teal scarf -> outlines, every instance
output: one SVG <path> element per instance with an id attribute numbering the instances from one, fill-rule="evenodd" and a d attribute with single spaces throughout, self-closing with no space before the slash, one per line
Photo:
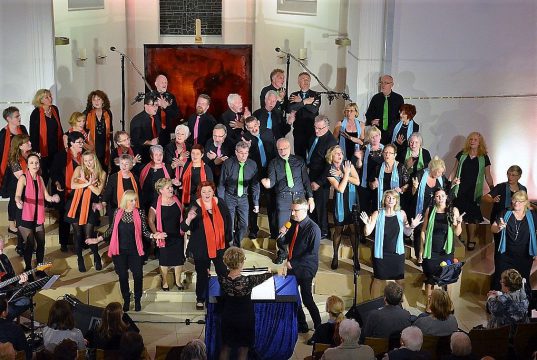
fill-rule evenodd
<path id="1" fill-rule="evenodd" d="M 533 257 L 537 255 L 537 240 L 536 231 L 532 211 L 527 210 L 525 216 L 528 224 L 530 236 L 529 249 L 529 255 Z M 506 227 L 501 232 L 501 237 L 499 245 L 498 250 L 501 254 L 505 253 L 506 249 Z M 503 219 L 507 225 L 508 221 L 512 214 L 512 210 L 508 210 L 505 214 Z"/>
<path id="2" fill-rule="evenodd" d="M 384 186 L 383 181 L 384 183 L 385 165 L 384 161 L 381 166 L 378 181 L 377 195 L 378 209 L 382 208 L 382 198 L 384 190 L 383 191 Z M 395 161 L 394 163 L 390 181 L 390 189 L 394 189 L 399 187 L 398 161 Z"/>
<path id="3" fill-rule="evenodd" d="M 385 210 L 380 208 L 377 218 L 375 228 L 374 258 L 383 259 L 383 242 L 384 238 L 385 218 Z M 404 252 L 403 234 L 404 226 L 401 212 L 399 209 L 396 214 L 398 221 L 399 227 L 399 231 L 397 240 L 396 245 L 396 253 L 400 255 L 405 253 Z"/>
<path id="4" fill-rule="evenodd" d="M 430 259 L 432 250 L 432 235 L 434 230 L 434 226 L 437 210 L 435 206 L 433 206 L 429 217 L 426 232 L 423 259 Z M 448 229 L 447 238 L 443 248 L 446 254 L 451 254 L 453 250 L 453 231 L 450 223 L 448 219 Z"/>

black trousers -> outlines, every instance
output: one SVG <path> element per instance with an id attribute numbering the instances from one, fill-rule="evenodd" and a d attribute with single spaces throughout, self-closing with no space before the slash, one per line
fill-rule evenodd
<path id="1" fill-rule="evenodd" d="M 277 223 L 276 207 L 275 206 L 274 192 L 273 189 L 263 189 L 262 187 L 260 197 L 260 207 L 265 206 L 267 210 L 268 221 L 269 225 L 270 237 L 274 239 L 278 236 L 279 230 Z M 258 218 L 258 214 L 252 211 L 254 205 L 251 195 L 249 198 L 250 209 L 249 214 L 249 233 L 258 235 L 257 234 L 259 231 Z"/>
<path id="2" fill-rule="evenodd" d="M 329 234 L 328 215 L 328 207 L 329 193 L 330 189 L 327 187 L 320 187 L 317 191 L 313 191 L 313 196 L 315 204 L 315 208 L 312 214 L 312 218 L 316 224 L 320 227 L 321 233 L 323 235 Z"/>
<path id="3" fill-rule="evenodd" d="M 216 257 L 212 259 L 206 258 L 198 258 L 194 257 L 195 267 L 196 272 L 197 276 L 196 289 L 196 297 L 198 302 L 204 302 L 207 296 L 209 280 L 209 272 L 211 260 L 213 262 L 216 271 L 218 275 L 225 276 L 227 269 L 223 261 L 223 255 L 225 250 L 217 250 Z"/>
<path id="4" fill-rule="evenodd" d="M 289 221 L 291 214 L 291 206 L 293 199 L 300 198 L 304 198 L 304 192 L 282 192 L 275 195 L 276 199 L 276 204 L 275 209 L 276 207 L 277 227 L 277 233 L 279 230 L 285 223 Z"/>
<path id="5" fill-rule="evenodd" d="M 306 160 L 306 156 L 308 149 L 308 141 L 310 138 L 312 134 L 304 132 L 305 131 L 296 131 L 298 132 L 293 131 L 294 143 L 294 154 L 303 158 L 304 162 Z"/>
<path id="6" fill-rule="evenodd" d="M 143 279 L 143 262 L 142 257 L 137 254 L 121 254 L 112 256 L 112 259 L 115 267 L 115 271 L 119 278 L 120 288 L 122 296 L 125 302 L 130 302 L 130 297 L 129 276 L 128 271 L 130 270 L 133 276 L 134 282 L 134 296 L 136 301 L 140 300 L 142 295 Z"/>
<path id="7" fill-rule="evenodd" d="M 248 229 L 249 213 L 249 204 L 248 195 L 244 195 L 240 197 L 227 193 L 225 195 L 224 201 L 229 210 L 230 215 L 231 219 L 231 223 L 233 226 L 233 244 L 238 247 L 240 247 L 241 241 L 244 237 Z M 235 224 L 235 218 L 237 221 Z"/>
<path id="8" fill-rule="evenodd" d="M 313 320 L 314 328 L 317 328 L 321 323 L 321 319 L 319 311 L 314 301 L 312 293 L 312 284 L 313 278 L 309 277 L 304 278 L 300 277 L 296 277 L 297 284 L 298 284 L 303 304 L 305 305 Z M 297 313 L 297 319 L 299 328 L 303 328 L 307 327 L 306 317 L 304 312 L 302 306 L 299 306 Z"/>

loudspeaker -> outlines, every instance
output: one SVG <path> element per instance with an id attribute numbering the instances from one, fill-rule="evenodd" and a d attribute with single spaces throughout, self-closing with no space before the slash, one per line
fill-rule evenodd
<path id="1" fill-rule="evenodd" d="M 346 314 L 346 318 L 355 319 L 359 324 L 362 329 L 365 324 L 370 313 L 373 311 L 383 307 L 385 305 L 384 301 L 384 297 L 379 297 L 374 299 L 363 302 L 352 307 L 349 310 Z"/>

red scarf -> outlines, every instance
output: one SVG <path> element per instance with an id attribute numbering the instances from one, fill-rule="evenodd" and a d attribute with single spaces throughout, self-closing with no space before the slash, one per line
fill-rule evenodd
<path id="1" fill-rule="evenodd" d="M 118 156 L 120 156 L 124 154 L 129 154 L 134 157 L 135 157 L 134 153 L 131 147 L 129 147 L 127 151 L 123 150 L 123 148 L 122 146 L 118 146 L 117 150 L 118 154 Z"/>
<path id="2" fill-rule="evenodd" d="M 202 218 L 204 227 L 207 246 L 208 255 L 211 259 L 216 257 L 216 251 L 220 250 L 225 248 L 224 227 L 224 222 L 215 198 L 213 196 L 212 203 L 212 221 L 208 212 L 205 208 L 204 202 L 200 199 L 200 203 L 202 212 Z"/>
<path id="3" fill-rule="evenodd" d="M 114 219 L 112 235 L 110 243 L 108 252 L 108 256 L 111 257 L 115 255 L 119 255 L 119 244 L 118 231 L 119 223 L 124 213 L 124 209 L 119 208 L 116 214 Z M 135 208 L 132 213 L 133 213 L 133 219 L 135 230 L 135 237 L 136 245 L 139 256 L 143 256 L 144 254 L 142 240 L 142 229 L 141 218 L 139 213 L 139 209 Z"/>
<path id="4" fill-rule="evenodd" d="M 3 180 L 8 163 L 8 159 L 11 143 L 11 133 L 8 125 L 5 127 L 5 131 L 6 129 L 5 136 L 3 150 L 0 166 L 0 187 L 2 184 Z M 20 126 L 18 126 L 16 131 L 17 132 L 12 135 L 17 135 L 22 134 L 22 130 L 21 130 Z"/>
<path id="5" fill-rule="evenodd" d="M 192 170 L 193 164 L 191 161 L 187 166 L 187 167 L 183 174 L 183 177 L 182 186 L 183 184 L 182 203 L 185 204 L 189 204 L 190 202 L 191 179 L 192 175 Z M 204 167 L 205 165 L 203 161 L 201 161 L 200 174 L 200 181 L 206 181 L 207 179 L 205 169 Z"/>
<path id="6" fill-rule="evenodd" d="M 154 166 L 154 162 L 152 161 L 146 165 L 142 170 L 140 176 L 140 181 L 141 189 L 143 189 L 144 183 L 146 178 L 148 174 L 150 169 Z M 170 179 L 170 177 L 166 167 L 164 163 L 162 163 L 162 168 L 166 178 Z"/>
<path id="7" fill-rule="evenodd" d="M 26 170 L 25 173 L 26 180 L 25 195 L 25 199 L 23 203 L 22 215 L 22 219 L 26 221 L 34 221 L 35 208 L 37 204 L 37 224 L 39 225 L 44 224 L 45 217 L 44 196 L 44 190 L 45 188 L 43 180 L 41 176 L 37 175 L 37 195 L 34 185 L 33 179 L 29 171 Z"/>
<path id="8" fill-rule="evenodd" d="M 19 163 L 23 172 L 26 172 L 27 170 L 27 159 L 20 155 L 19 158 Z"/>
<path id="9" fill-rule="evenodd" d="M 295 231 L 294 231 L 291 243 L 290 243 L 288 255 L 288 259 L 291 260 L 293 256 L 293 252 L 294 248 L 298 233 L 299 227 L 299 223 L 296 223 Z"/>
<path id="10" fill-rule="evenodd" d="M 39 147 L 42 157 L 48 157 L 48 146 L 47 129 L 47 125 L 44 108 L 40 106 L 39 111 L 40 111 L 39 136 Z M 52 106 L 50 107 L 52 115 L 57 123 L 57 133 L 58 149 L 62 149 L 63 137 L 63 132 L 59 117 L 54 107 Z"/>
<path id="11" fill-rule="evenodd" d="M 166 129 L 166 113 L 164 109 L 160 109 L 161 124 L 161 128 L 164 129 Z"/>
<path id="12" fill-rule="evenodd" d="M 74 170 L 73 162 L 74 160 L 77 164 L 77 165 L 81 164 L 81 154 L 78 154 L 76 159 L 73 158 L 72 151 L 68 148 L 66 152 L 67 154 L 65 178 L 65 195 L 69 194 L 71 190 L 71 183 Z"/>
<path id="13" fill-rule="evenodd" d="M 111 126 L 111 121 L 109 112 L 103 108 L 102 112 L 105 122 L 105 166 L 108 166 L 110 161 L 110 148 Z M 95 108 L 87 114 L 86 125 L 89 130 L 90 141 L 94 144 L 96 144 L 96 121 L 97 121 Z"/>
<path id="14" fill-rule="evenodd" d="M 123 177 L 120 170 L 117 174 L 117 187 L 116 192 L 117 204 L 119 205 L 124 192 L 123 183 Z M 136 182 L 132 173 L 129 170 L 129 174 L 130 180 L 133 186 L 133 188 L 137 195 L 139 195 L 139 194 Z M 139 201 L 137 198 L 136 203 L 136 207 L 139 207 Z"/>
<path id="15" fill-rule="evenodd" d="M 80 213 L 78 219 L 78 224 L 83 225 L 87 224 L 87 220 L 89 212 L 91 205 L 91 197 L 92 191 L 88 186 L 87 188 L 80 188 L 75 190 L 73 196 L 70 207 L 68 211 L 67 217 L 74 219 L 76 219 L 76 215 L 78 207 L 81 201 Z"/>

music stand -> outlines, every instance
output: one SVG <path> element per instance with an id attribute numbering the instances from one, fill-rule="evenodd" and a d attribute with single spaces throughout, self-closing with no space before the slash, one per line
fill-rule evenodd
<path id="1" fill-rule="evenodd" d="M 34 306 L 35 306 L 33 298 L 42 288 L 48 289 L 60 276 L 56 275 L 54 276 L 47 276 L 43 278 L 27 284 L 23 286 L 19 290 L 15 291 L 9 301 L 23 297 L 28 297 L 30 300 L 30 318 L 31 322 L 30 327 L 30 334 L 27 339 L 28 340 L 28 344 L 32 350 L 36 350 L 41 344 L 42 340 L 42 336 L 35 334 L 34 313 Z"/>

